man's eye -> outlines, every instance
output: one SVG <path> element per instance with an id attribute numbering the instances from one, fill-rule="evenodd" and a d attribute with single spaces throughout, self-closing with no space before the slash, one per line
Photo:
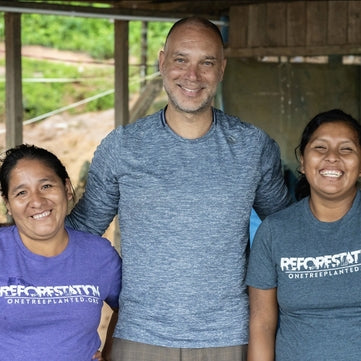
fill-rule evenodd
<path id="1" fill-rule="evenodd" d="M 50 184 L 46 184 L 42 186 L 43 189 L 47 189 L 52 187 L 52 185 Z"/>
<path id="2" fill-rule="evenodd" d="M 212 66 L 215 64 L 211 61 L 205 61 L 203 64 L 207 66 Z"/>

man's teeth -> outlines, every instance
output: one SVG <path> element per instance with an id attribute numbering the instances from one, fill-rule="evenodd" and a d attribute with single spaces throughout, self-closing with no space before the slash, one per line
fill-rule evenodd
<path id="1" fill-rule="evenodd" d="M 333 170 L 324 170 L 320 172 L 321 175 L 329 177 L 339 177 L 343 174 L 342 173 L 341 171 Z"/>
<path id="2" fill-rule="evenodd" d="M 50 211 L 46 211 L 40 214 L 38 214 L 31 216 L 35 219 L 40 219 L 49 215 L 50 215 Z"/>
<path id="3" fill-rule="evenodd" d="M 193 93 L 197 91 L 197 89 L 192 89 L 184 88 L 185 91 Z"/>

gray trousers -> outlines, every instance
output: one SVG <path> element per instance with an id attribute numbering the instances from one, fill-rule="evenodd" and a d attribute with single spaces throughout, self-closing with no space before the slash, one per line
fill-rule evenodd
<path id="1" fill-rule="evenodd" d="M 110 361 L 246 361 L 247 357 L 247 345 L 224 347 L 200 348 L 191 348 L 187 349 L 181 348 L 172 348 L 150 345 L 126 340 L 117 338 L 113 338 L 112 350 L 111 354 L 112 356 Z"/>

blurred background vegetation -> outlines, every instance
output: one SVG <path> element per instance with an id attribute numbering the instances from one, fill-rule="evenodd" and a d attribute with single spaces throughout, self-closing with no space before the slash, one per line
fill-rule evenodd
<path id="1" fill-rule="evenodd" d="M 114 41 L 114 31 L 113 22 L 107 19 L 101 19 L 34 14 L 23 14 L 21 18 L 22 34 L 22 46 L 35 45 L 54 49 L 86 53 L 94 60 L 93 66 L 81 66 L 76 63 L 58 63 L 45 58 L 39 59 L 23 56 L 22 61 L 24 120 L 30 119 L 68 105 L 110 90 L 114 88 L 114 72 L 113 63 Z M 129 72 L 130 78 L 129 83 L 131 95 L 139 91 L 141 79 L 140 75 L 142 50 L 142 26 L 144 26 L 141 21 L 129 21 L 129 55 L 130 61 Z M 157 57 L 171 24 L 166 22 L 148 22 L 147 27 L 147 68 L 146 75 L 150 75 L 157 71 Z M 68 111 L 75 113 L 90 111 L 104 110 L 113 107 L 113 92 L 81 106 Z M 0 122 L 4 121 L 5 93 L 5 81 L 3 77 L 0 81 L 0 113 Z M 0 13 L 0 42 L 4 42 L 4 20 L 3 13 Z M 0 68 L 5 66 L 4 54 L 0 54 Z"/>

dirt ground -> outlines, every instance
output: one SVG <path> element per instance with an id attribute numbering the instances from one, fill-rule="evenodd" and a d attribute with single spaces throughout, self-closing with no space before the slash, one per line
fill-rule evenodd
<path id="1" fill-rule="evenodd" d="M 85 113 L 80 115 L 72 116 L 66 113 L 55 115 L 37 123 L 24 126 L 23 133 L 23 142 L 46 148 L 56 154 L 66 167 L 74 187 L 77 185 L 81 168 L 85 162 L 90 162 L 97 146 L 100 142 L 114 127 L 114 109 L 93 113 Z M 89 66 L 91 59 L 83 53 L 62 52 L 54 49 L 46 49 L 41 47 L 33 46 L 31 47 L 23 47 L 22 52 L 23 56 L 28 56 L 65 62 L 76 62 L 85 66 Z M 104 340 L 105 332 L 110 316 L 110 310 L 106 305 L 103 309 L 102 321 L 99 328 L 100 337 Z M 5 149 L 5 129 L 4 124 L 0 124 L 0 149 Z M 114 225 L 111 225 L 105 235 L 109 239 L 113 242 L 114 234 Z M 0 57 L 4 55 L 4 46 L 0 43 Z M 3 77 L 5 73 L 4 69 L 0 67 L 0 77 Z"/>
<path id="2" fill-rule="evenodd" d="M 114 127 L 114 110 L 108 110 L 102 112 L 88 113 L 72 116 L 66 114 L 56 115 L 34 124 L 25 125 L 23 129 L 23 142 L 43 147 L 51 151 L 57 155 L 65 165 L 74 186 L 77 184 L 81 167 L 87 161 L 91 161 L 94 152 L 97 146 L 100 142 Z M 4 146 L 5 139 L 3 132 L 1 135 L 0 145 Z M 0 123 L 0 131 L 2 131 L 4 125 Z"/>

